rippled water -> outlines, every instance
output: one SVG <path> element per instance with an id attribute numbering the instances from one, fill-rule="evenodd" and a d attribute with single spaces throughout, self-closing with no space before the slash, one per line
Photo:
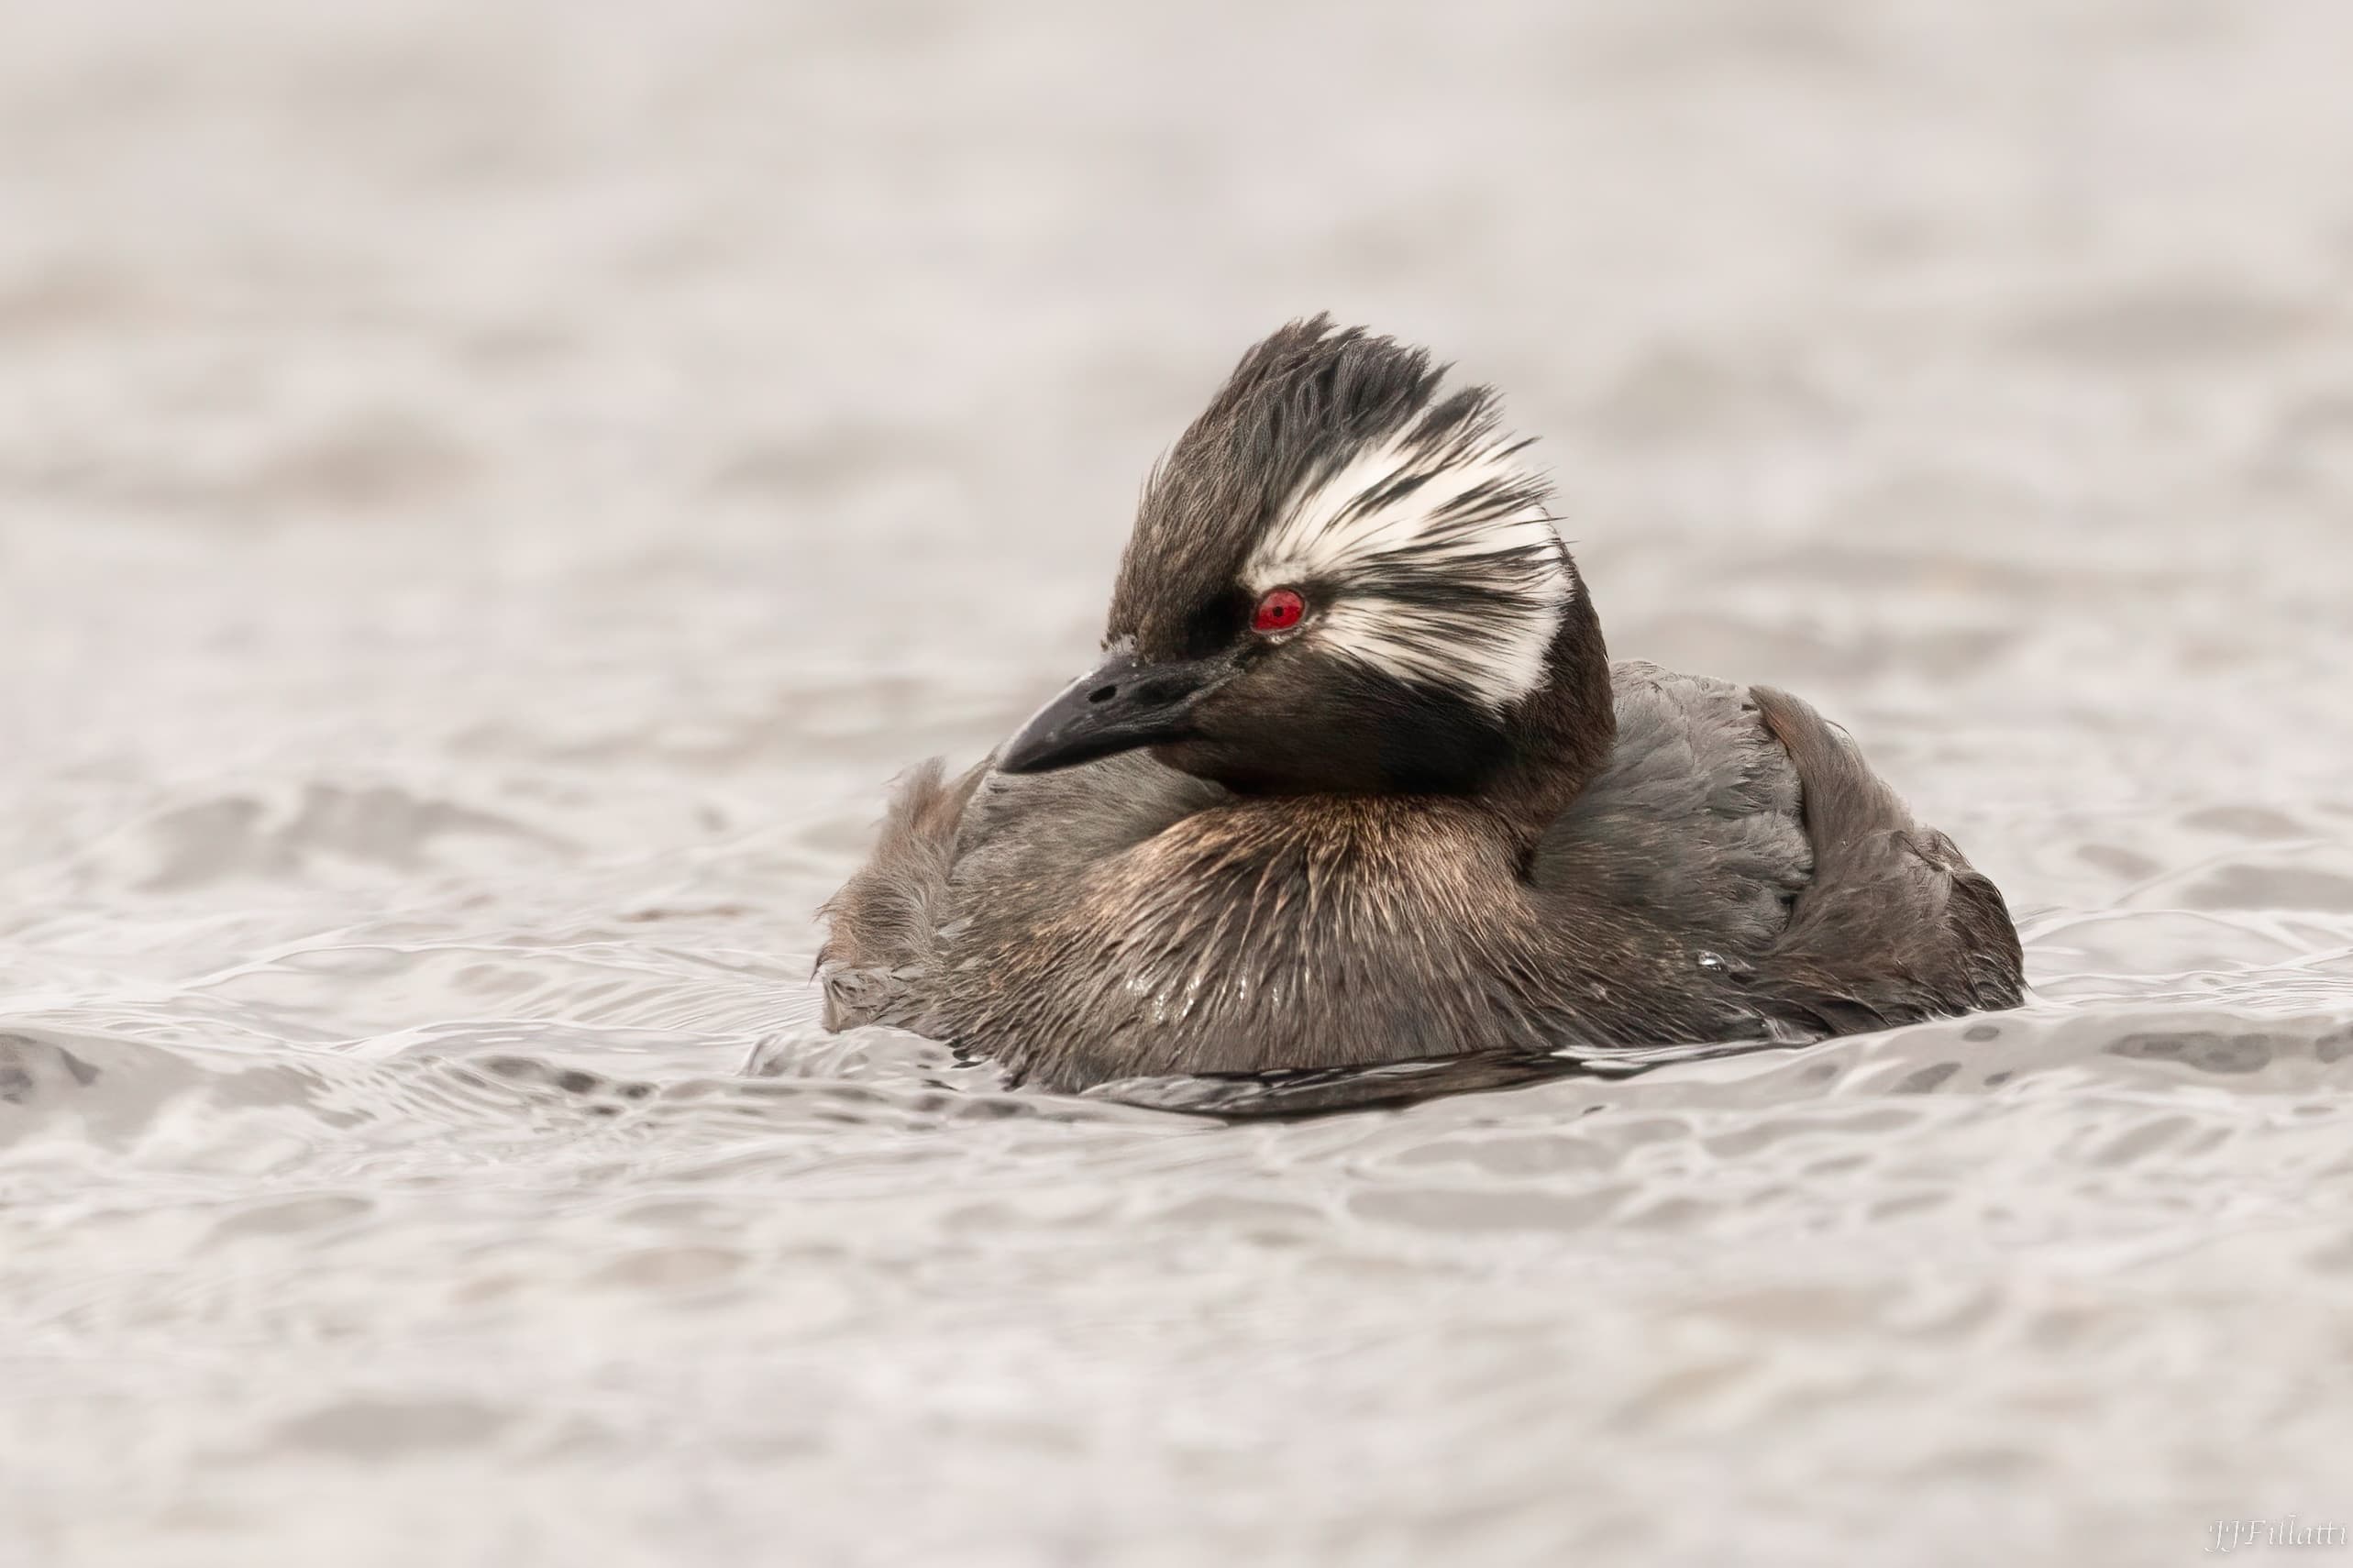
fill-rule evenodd
<path id="1" fill-rule="evenodd" d="M 0 1563 L 17 1563 L 2165 1562 L 2199 1555 L 2215 1518 L 2353 1522 L 2353 184 L 2352 12 L 2336 4 L 1825 5 L 990 7 L 142 6 L 119 0 L 0 19 Z M 2012 896 L 2038 998 L 2024 1013 L 1380 1113 L 1242 1126 L 1020 1093 L 906 1035 L 813 1031 L 812 910 L 856 861 L 889 773 L 928 752 L 974 756 L 1086 655 L 1139 476 L 1246 341 L 1317 306 L 1431 341 L 1499 383 L 1546 448 L 1616 651 L 1795 689 L 1835 715 Z"/>

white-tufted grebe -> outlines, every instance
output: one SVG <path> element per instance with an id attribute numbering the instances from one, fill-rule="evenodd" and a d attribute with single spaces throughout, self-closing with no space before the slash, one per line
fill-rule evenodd
<path id="1" fill-rule="evenodd" d="M 971 1047 L 1028 1079 L 1064 1089 L 1143 1076 L 1354 1066 L 1475 1054 L 1827 1036 L 2021 1000 L 2021 950 L 2001 896 L 1945 836 L 1917 823 L 1840 733 L 1792 696 L 1609 660 L 1591 600 L 1548 511 L 1548 489 L 1485 387 L 1447 392 L 1426 353 L 1320 317 L 1284 327 L 1252 350 L 1151 479 L 1117 576 L 1101 665 L 1047 704 L 990 759 L 950 783 L 935 761 L 901 783 L 873 857 L 826 906 L 831 931 L 820 961 L 829 1028 L 889 1021 Z"/>

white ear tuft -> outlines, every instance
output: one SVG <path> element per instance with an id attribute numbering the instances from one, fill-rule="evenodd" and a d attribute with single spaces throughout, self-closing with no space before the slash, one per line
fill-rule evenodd
<path id="1" fill-rule="evenodd" d="M 1243 576 L 1254 594 L 1282 586 L 1313 585 L 1323 590 L 1328 604 L 1308 633 L 1324 646 L 1403 679 L 1454 687 L 1498 713 L 1538 689 L 1546 678 L 1546 657 L 1574 590 L 1566 555 L 1548 513 L 1543 478 L 1520 459 L 1526 447 L 1477 420 L 1432 437 L 1415 425 L 1303 484 L 1250 557 Z"/>

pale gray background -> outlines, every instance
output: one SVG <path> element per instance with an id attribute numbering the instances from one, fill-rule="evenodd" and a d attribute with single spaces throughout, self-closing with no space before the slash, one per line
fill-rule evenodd
<path id="1" fill-rule="evenodd" d="M 299 4 L 13 6 L 0 21 L 0 1564 L 2189 1562 L 2216 1517 L 2352 1517 L 2353 743 L 2353 6 L 2296 3 L 1240 5 Z M 920 1043 L 811 1032 L 812 908 L 850 867 L 892 771 L 932 751 L 973 757 L 1087 657 L 1140 476 L 1252 337 L 1321 307 L 1419 339 L 1497 384 L 1544 450 L 1616 651 L 1795 688 L 1837 717 L 2013 897 L 2042 1000 L 2027 1016 L 1382 1116 L 1252 1131 L 922 1087 Z"/>

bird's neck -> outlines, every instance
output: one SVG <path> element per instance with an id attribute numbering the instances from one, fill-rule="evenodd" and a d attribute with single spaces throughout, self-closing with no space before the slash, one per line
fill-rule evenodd
<path id="1" fill-rule="evenodd" d="M 1616 739 L 1616 715 L 1608 654 L 1590 598 L 1579 584 L 1548 653 L 1548 679 L 1512 714 L 1512 757 L 1486 783 L 1477 796 L 1520 847 L 1530 850 L 1553 821 L 1571 804 L 1606 765 Z"/>

